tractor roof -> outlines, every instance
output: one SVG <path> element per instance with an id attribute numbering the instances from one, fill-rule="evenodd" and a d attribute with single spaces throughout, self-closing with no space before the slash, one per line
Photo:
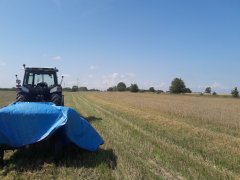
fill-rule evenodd
<path id="1" fill-rule="evenodd" d="M 26 66 L 25 71 L 34 71 L 38 72 L 36 71 L 47 72 L 58 72 L 58 69 L 54 68 L 46 68 L 32 67 L 27 67 Z"/>

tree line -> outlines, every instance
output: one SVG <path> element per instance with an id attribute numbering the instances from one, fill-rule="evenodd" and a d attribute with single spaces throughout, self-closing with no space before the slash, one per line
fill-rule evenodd
<path id="1" fill-rule="evenodd" d="M 128 88 L 124 82 L 121 82 L 117 84 L 117 86 L 110 87 L 106 90 L 109 92 L 118 91 L 120 92 L 127 91 L 135 93 L 140 92 L 153 92 L 162 93 L 165 91 L 159 90 L 155 90 L 155 88 L 153 87 L 151 87 L 147 90 L 139 89 L 138 85 L 136 84 L 131 84 Z"/>
<path id="2" fill-rule="evenodd" d="M 121 82 L 116 86 L 110 87 L 106 90 L 110 92 L 113 91 L 117 91 L 122 92 L 122 91 L 139 92 L 156 92 L 161 93 L 165 92 L 161 90 L 155 90 L 155 88 L 154 87 L 150 87 L 148 90 L 144 90 L 140 89 L 139 88 L 137 84 L 131 84 L 128 88 L 125 83 Z M 186 87 L 184 82 L 183 80 L 179 78 L 175 78 L 172 82 L 172 83 L 169 89 L 169 92 L 174 94 L 187 93 L 192 93 L 191 89 Z"/>
<path id="3" fill-rule="evenodd" d="M 64 91 L 70 91 L 74 92 L 81 91 L 85 92 L 88 91 L 94 92 L 98 92 L 101 90 L 95 89 L 89 89 L 86 87 L 84 87 L 72 86 L 72 88 L 68 88 L 67 86 L 67 88 L 63 88 Z"/>
<path id="4" fill-rule="evenodd" d="M 162 93 L 165 91 L 159 90 L 155 90 L 154 87 L 150 87 L 148 90 L 144 90 L 140 89 L 139 88 L 137 84 L 131 84 L 128 88 L 125 83 L 121 82 L 116 86 L 110 87 L 106 90 L 110 92 L 115 91 L 123 92 L 121 91 L 139 92 L 155 92 Z M 167 91 L 168 93 L 175 94 L 181 94 L 192 93 L 192 91 L 190 88 L 186 87 L 185 82 L 180 78 L 176 78 L 171 82 L 171 86 L 169 87 L 169 91 Z M 213 92 L 211 87 L 206 87 L 204 93 L 214 95 L 212 96 L 216 96 L 217 94 L 214 90 Z M 239 96 L 239 92 L 237 87 L 236 87 L 231 91 L 231 95 L 236 98 L 240 97 Z M 201 93 L 202 95 L 204 94 L 202 93 Z"/>
<path id="5" fill-rule="evenodd" d="M 109 92 L 113 92 L 115 91 L 122 92 L 127 91 L 135 93 L 140 92 L 147 92 L 164 93 L 164 91 L 162 90 L 155 90 L 155 88 L 154 87 L 150 87 L 150 88 L 146 90 L 144 89 L 140 89 L 138 85 L 136 84 L 131 84 L 128 88 L 127 85 L 123 82 L 119 82 L 116 86 L 110 87 L 106 90 Z M 190 88 L 186 87 L 185 82 L 180 78 L 174 78 L 169 88 L 169 92 L 168 90 L 167 93 L 176 94 L 181 94 L 192 93 L 192 91 Z M 74 92 L 81 91 L 92 91 L 97 92 L 101 90 L 95 89 L 89 89 L 86 87 L 71 86 L 73 87 L 71 88 L 65 88 L 62 90 L 66 91 L 70 91 Z M 215 96 L 218 94 L 214 91 L 213 92 L 211 87 L 206 87 L 205 91 L 202 93 L 199 94 L 203 95 L 203 93 Z M 235 87 L 231 92 L 232 97 L 238 98 L 239 96 L 239 92 L 237 87 Z"/>

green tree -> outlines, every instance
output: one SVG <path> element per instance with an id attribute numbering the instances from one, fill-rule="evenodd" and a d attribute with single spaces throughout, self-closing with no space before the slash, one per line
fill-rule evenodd
<path id="1" fill-rule="evenodd" d="M 185 93 L 192 93 L 192 90 L 190 88 L 186 88 L 185 91 Z"/>
<path id="2" fill-rule="evenodd" d="M 135 93 L 139 91 L 138 85 L 136 84 L 131 84 L 130 88 L 130 92 L 134 92 Z"/>
<path id="3" fill-rule="evenodd" d="M 186 88 L 185 84 L 183 80 L 179 78 L 175 78 L 172 82 L 170 88 L 169 87 L 170 93 L 176 94 L 183 93 L 184 93 L 186 92 Z"/>
<path id="4" fill-rule="evenodd" d="M 149 90 L 149 92 L 155 92 L 155 91 L 154 87 L 150 87 Z"/>
<path id="5" fill-rule="evenodd" d="M 212 90 L 211 87 L 207 87 L 205 90 L 205 93 L 210 94 L 211 94 Z"/>
<path id="6" fill-rule="evenodd" d="M 109 87 L 107 90 L 107 91 L 112 92 L 114 90 L 113 87 Z"/>
<path id="7" fill-rule="evenodd" d="M 233 97 L 238 98 L 239 96 L 239 92 L 237 87 L 235 87 L 232 91 L 231 93 Z"/>
<path id="8" fill-rule="evenodd" d="M 125 83 L 121 82 L 119 84 L 118 82 L 117 89 L 119 91 L 126 91 L 126 87 L 127 88 Z"/>

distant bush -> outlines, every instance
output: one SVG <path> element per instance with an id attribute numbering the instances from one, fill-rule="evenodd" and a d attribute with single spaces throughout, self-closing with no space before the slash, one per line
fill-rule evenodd
<path id="1" fill-rule="evenodd" d="M 190 88 L 186 88 L 185 91 L 185 93 L 192 93 L 192 90 Z"/>
<path id="2" fill-rule="evenodd" d="M 63 91 L 71 91 L 73 90 L 69 87 L 65 87 L 64 89 L 63 87 Z"/>
<path id="3" fill-rule="evenodd" d="M 205 93 L 210 94 L 211 94 L 212 90 L 211 87 L 207 87 L 205 90 Z"/>
<path id="4" fill-rule="evenodd" d="M 238 98 L 239 96 L 239 92 L 237 87 L 235 87 L 231 92 L 231 93 L 234 98 Z"/>
<path id="5" fill-rule="evenodd" d="M 126 91 L 130 91 L 131 89 L 130 88 L 132 87 L 128 87 L 127 86 Z"/>
<path id="6" fill-rule="evenodd" d="M 0 91 L 16 91 L 16 87 L 11 87 L 13 88 L 0 88 Z"/>
<path id="7" fill-rule="evenodd" d="M 90 89 L 87 91 L 94 92 L 100 92 L 100 90 L 98 89 Z"/>
<path id="8" fill-rule="evenodd" d="M 149 90 L 149 92 L 155 92 L 155 91 L 154 87 L 150 87 Z"/>
<path id="9" fill-rule="evenodd" d="M 157 92 L 156 90 L 157 94 L 160 94 L 165 92 L 162 90 L 157 90 Z"/>
<path id="10" fill-rule="evenodd" d="M 215 92 L 213 92 L 212 95 L 215 96 L 218 94 Z"/>
<path id="11" fill-rule="evenodd" d="M 117 91 L 117 86 L 112 86 L 114 87 L 110 87 L 106 90 L 109 92 Z"/>
<path id="12" fill-rule="evenodd" d="M 73 92 L 77 92 L 78 90 L 78 86 L 72 86 L 72 90 Z"/>
<path id="13" fill-rule="evenodd" d="M 130 88 L 130 92 L 134 92 L 135 93 L 139 91 L 138 85 L 136 84 L 131 84 Z"/>
<path id="14" fill-rule="evenodd" d="M 81 87 L 80 86 L 79 91 L 88 91 L 88 88 L 86 87 Z"/>
<path id="15" fill-rule="evenodd" d="M 140 89 L 139 92 L 141 93 L 145 93 L 146 91 L 142 89 Z"/>
<path id="16" fill-rule="evenodd" d="M 108 92 L 112 92 L 113 91 L 113 87 L 109 87 L 107 90 Z"/>
<path id="17" fill-rule="evenodd" d="M 126 84 L 122 82 L 121 82 L 119 83 L 118 83 L 117 87 L 117 91 L 126 91 Z"/>

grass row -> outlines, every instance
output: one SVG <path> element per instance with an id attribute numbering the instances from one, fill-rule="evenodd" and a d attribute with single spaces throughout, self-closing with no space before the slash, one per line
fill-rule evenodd
<path id="1" fill-rule="evenodd" d="M 229 98 L 209 98 L 147 94 L 113 93 L 66 93 L 65 100 L 65 105 L 73 108 L 79 111 L 97 130 L 104 137 L 105 143 L 101 148 L 98 153 L 90 153 L 77 150 L 70 152 L 70 156 L 66 156 L 58 167 L 53 163 L 51 154 L 48 150 L 44 152 L 38 151 L 26 151 L 8 152 L 5 159 L 9 164 L 0 171 L 0 178 L 11 179 L 128 179 L 240 179 L 240 138 L 238 116 L 240 112 L 239 106 L 239 102 Z M 13 92 L 1 94 L 0 106 L 3 106 L 14 100 L 15 95 Z"/>
<path id="2" fill-rule="evenodd" d="M 158 169 L 167 169 L 168 174 L 175 174 L 174 177 L 183 176 L 189 178 L 200 178 L 204 179 L 209 178 L 236 178 L 239 172 L 239 168 L 238 164 L 239 160 L 239 141 L 228 136 L 223 136 L 208 130 L 196 127 L 190 126 L 188 124 L 175 121 L 172 118 L 166 119 L 166 117 L 161 118 L 160 116 L 156 117 L 151 116 L 151 114 L 141 113 L 128 107 L 122 106 L 97 98 L 91 94 L 80 95 L 76 95 L 81 105 L 89 105 L 89 108 L 96 109 L 98 110 L 98 115 L 104 116 L 104 120 L 109 119 L 109 123 L 117 123 L 116 128 L 124 127 L 119 131 L 122 132 L 128 130 L 124 135 L 120 133 L 120 137 L 110 136 L 112 138 L 120 138 L 121 144 L 128 144 L 128 149 L 134 149 L 133 152 L 142 158 L 145 157 L 144 162 L 148 161 L 155 165 L 156 172 Z M 132 134 L 128 137 L 132 140 L 125 142 L 125 135 Z M 150 152 L 146 158 L 145 152 Z M 109 131 L 105 128 L 106 133 Z M 117 133 L 117 129 L 113 132 Z M 108 133 L 105 137 L 109 137 Z M 111 127 L 110 128 L 115 129 L 115 127 Z M 149 150 L 150 146 L 152 151 Z"/>

